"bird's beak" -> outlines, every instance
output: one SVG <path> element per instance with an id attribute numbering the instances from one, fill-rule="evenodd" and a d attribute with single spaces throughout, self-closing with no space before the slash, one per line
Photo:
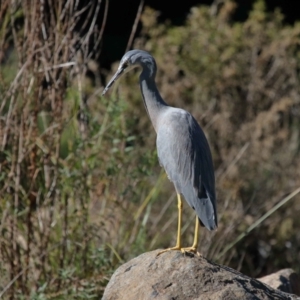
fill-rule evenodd
<path id="1" fill-rule="evenodd" d="M 126 68 L 119 68 L 115 74 L 109 82 L 105 88 L 102 93 L 102 96 L 105 95 L 105 94 L 108 90 L 114 83 L 123 73 L 125 69 Z"/>

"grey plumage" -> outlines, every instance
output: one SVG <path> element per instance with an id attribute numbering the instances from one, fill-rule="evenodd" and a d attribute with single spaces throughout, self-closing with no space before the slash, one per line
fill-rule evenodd
<path id="1" fill-rule="evenodd" d="M 170 180 L 174 183 L 177 193 L 182 194 L 187 202 L 195 211 L 200 220 L 200 223 L 210 230 L 216 229 L 218 223 L 217 218 L 214 171 L 210 149 L 206 138 L 198 123 L 190 113 L 182 109 L 168 106 L 162 98 L 155 84 L 156 67 L 156 63 L 154 59 L 148 52 L 140 50 L 133 50 L 126 53 L 121 60 L 120 65 L 116 73 L 102 93 L 104 94 L 108 89 L 124 72 L 132 67 L 140 66 L 142 69 L 140 76 L 140 86 L 144 101 L 145 107 L 157 134 L 157 138 L 156 142 L 159 161 L 164 168 Z"/>
<path id="2" fill-rule="evenodd" d="M 191 114 L 183 110 L 175 108 L 170 108 L 164 118 L 164 126 L 160 126 L 157 133 L 157 150 L 160 163 L 164 167 L 169 178 L 174 184 L 177 192 L 182 194 L 188 203 L 196 212 L 202 224 L 210 230 L 213 230 L 217 225 L 217 218 L 215 200 L 215 196 L 214 175 L 211 156 L 208 144 L 203 132 L 198 124 Z"/>

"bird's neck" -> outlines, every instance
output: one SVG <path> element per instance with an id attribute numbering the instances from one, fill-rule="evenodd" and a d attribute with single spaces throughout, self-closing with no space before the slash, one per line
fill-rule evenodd
<path id="1" fill-rule="evenodd" d="M 140 77 L 140 85 L 141 91 L 146 109 L 148 114 L 155 129 L 157 131 L 158 122 L 160 117 L 168 106 L 162 98 L 157 88 L 154 78 L 149 77 L 142 73 Z"/>

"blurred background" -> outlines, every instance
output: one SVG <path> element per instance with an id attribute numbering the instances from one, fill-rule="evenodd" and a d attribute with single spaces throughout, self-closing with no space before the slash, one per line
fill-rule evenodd
<path id="1" fill-rule="evenodd" d="M 105 97 L 101 97 L 102 90 L 118 66 L 118 62 L 127 50 L 135 48 L 147 50 L 155 57 L 158 66 L 157 85 L 165 101 L 172 106 L 181 107 L 191 112 L 203 128 L 210 144 L 215 168 L 219 222 L 218 231 L 201 230 L 199 250 L 203 255 L 217 263 L 229 266 L 253 277 L 260 277 L 284 268 L 291 268 L 300 273 L 300 154 L 300 18 L 298 1 L 231 1 L 227 0 L 205 1 L 185 1 L 170 7 L 157 1 L 104 1 L 5 0 L 0 3 L 0 268 L 0 298 L 9 299 L 99 299 L 111 275 L 120 264 L 144 252 L 171 246 L 176 242 L 177 218 L 177 203 L 175 190 L 158 163 L 155 144 L 155 133 L 145 111 L 138 84 L 139 71 L 127 74 Z M 185 202 L 183 220 L 183 242 L 187 247 L 192 243 L 194 227 L 194 213 Z M 261 219 L 269 211 L 269 218 Z"/>

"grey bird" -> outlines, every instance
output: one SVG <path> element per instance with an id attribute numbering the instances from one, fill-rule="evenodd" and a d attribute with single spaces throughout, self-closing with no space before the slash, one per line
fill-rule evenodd
<path id="1" fill-rule="evenodd" d="M 211 153 L 208 142 L 201 128 L 193 116 L 188 112 L 182 109 L 169 106 L 162 98 L 156 86 L 155 79 L 157 69 L 155 60 L 148 52 L 140 50 L 130 50 L 122 58 L 117 71 L 105 88 L 102 94 L 103 96 L 119 77 L 120 77 L 127 71 L 135 67 L 141 67 L 141 73 L 139 78 L 141 91 L 146 109 L 157 135 L 156 141 L 158 158 L 161 166 L 163 166 L 169 178 L 173 183 L 177 192 L 178 206 L 178 223 L 177 242 L 175 247 L 169 248 L 162 251 L 158 254 L 171 250 L 179 250 L 183 252 L 188 251 L 197 253 L 199 226 L 199 219 L 201 225 L 210 230 L 216 229 L 218 224 L 217 217 L 214 170 Z M 189 206 L 193 208 L 197 214 L 196 219 L 194 241 L 191 247 L 183 248 L 181 244 L 182 208 L 182 202 L 181 195 L 183 195 Z"/>

